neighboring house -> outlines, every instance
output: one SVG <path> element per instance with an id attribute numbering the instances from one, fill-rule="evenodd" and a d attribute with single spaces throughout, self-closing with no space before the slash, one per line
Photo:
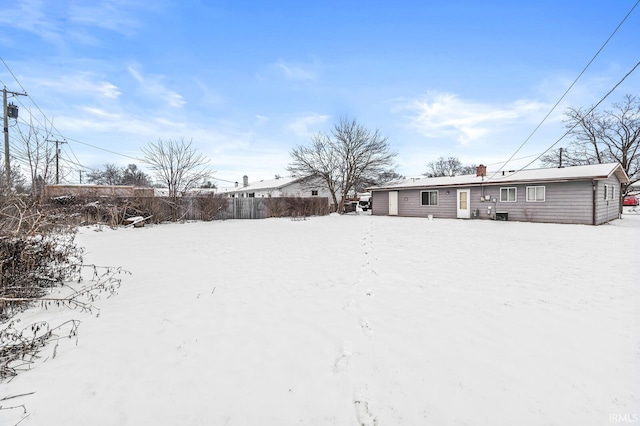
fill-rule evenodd
<path id="1" fill-rule="evenodd" d="M 249 182 L 247 175 L 243 176 L 243 183 L 241 187 L 237 182 L 235 187 L 218 188 L 216 192 L 229 197 L 254 197 L 258 198 L 269 197 L 327 197 L 331 203 L 331 196 L 327 189 L 320 186 L 312 186 L 302 183 L 303 178 L 297 177 L 281 177 L 269 180 L 263 180 L 256 182 Z"/>
<path id="2" fill-rule="evenodd" d="M 415 178 L 392 184 L 370 188 L 372 195 L 372 215 L 447 218 L 473 218 L 557 223 L 590 224 L 596 225 L 608 222 L 619 217 L 621 209 L 621 185 L 629 182 L 628 176 L 618 163 L 557 168 L 487 173 L 485 165 L 478 166 L 476 175 L 468 175 L 451 177 Z"/>

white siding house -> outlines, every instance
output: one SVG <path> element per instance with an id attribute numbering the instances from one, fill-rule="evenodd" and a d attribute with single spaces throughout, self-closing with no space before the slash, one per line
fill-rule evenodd
<path id="1" fill-rule="evenodd" d="M 216 193 L 230 197 L 253 197 L 257 198 L 274 197 L 327 197 L 331 204 L 331 195 L 327 189 L 319 185 L 310 185 L 307 183 L 302 184 L 303 178 L 297 177 L 279 177 L 274 179 L 249 182 L 247 176 L 244 176 L 242 184 L 236 184 L 236 186 L 218 188 Z"/>

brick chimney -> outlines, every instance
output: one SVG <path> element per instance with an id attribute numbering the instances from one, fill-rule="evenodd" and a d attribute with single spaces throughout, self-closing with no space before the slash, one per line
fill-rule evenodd
<path id="1" fill-rule="evenodd" d="M 480 177 L 481 175 L 482 177 L 486 176 L 486 166 L 482 164 L 478 165 L 480 166 L 477 166 L 476 176 Z"/>

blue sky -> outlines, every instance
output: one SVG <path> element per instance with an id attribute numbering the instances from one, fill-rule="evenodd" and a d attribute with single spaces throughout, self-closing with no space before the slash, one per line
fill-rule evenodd
<path id="1" fill-rule="evenodd" d="M 140 148 L 159 139 L 186 139 L 210 158 L 210 166 L 220 180 L 237 181 L 246 173 L 252 181 L 286 174 L 292 147 L 308 143 L 312 134 L 327 131 L 344 115 L 388 137 L 391 149 L 397 153 L 397 171 L 408 177 L 426 172 L 426 164 L 442 156 L 457 156 L 464 164 L 490 164 L 493 169 L 511 157 L 554 105 L 638 0 L 580 1 L 366 1 L 270 2 L 252 1 L 156 0 L 152 2 L 133 0 L 14 0 L 3 5 L 0 17 L 0 55 L 7 66 L 0 64 L 0 80 L 10 91 L 26 90 L 30 97 L 10 98 L 20 106 L 21 120 L 52 120 L 59 139 L 67 139 L 62 155 L 67 181 L 78 181 L 78 163 L 87 168 L 99 168 L 105 163 L 142 165 Z M 566 106 L 589 106 L 599 101 L 640 59 L 640 5 L 630 16 L 551 116 L 519 151 L 507 168 L 526 166 L 564 133 L 562 118 Z M 607 106 L 627 93 L 640 93 L 640 70 L 629 76 L 605 102 Z M 12 144 L 20 143 L 10 129 Z"/>

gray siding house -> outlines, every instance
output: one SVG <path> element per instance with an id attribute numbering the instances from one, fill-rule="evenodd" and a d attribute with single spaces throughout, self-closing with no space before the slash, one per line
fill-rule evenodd
<path id="1" fill-rule="evenodd" d="M 372 195 L 372 214 L 411 217 L 511 220 L 519 221 L 598 225 L 619 218 L 621 209 L 621 185 L 630 181 L 619 163 L 611 163 L 560 168 L 511 171 L 487 173 L 484 165 L 478 166 L 476 175 L 430 178 L 426 177 L 414 178 L 395 183 L 369 189 Z"/>

